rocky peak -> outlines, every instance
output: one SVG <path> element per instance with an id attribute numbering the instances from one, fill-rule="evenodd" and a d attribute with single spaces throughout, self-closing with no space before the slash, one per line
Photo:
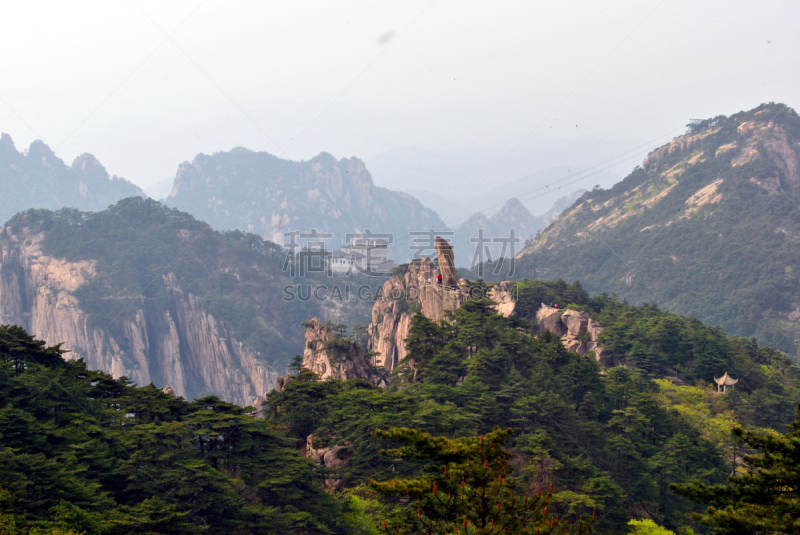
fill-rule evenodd
<path id="1" fill-rule="evenodd" d="M 42 162 L 46 164 L 64 166 L 63 160 L 59 159 L 49 146 L 42 141 L 37 139 L 32 142 L 28 148 L 27 157 L 37 163 Z"/>
<path id="2" fill-rule="evenodd" d="M 93 154 L 85 153 L 75 158 L 71 168 L 80 174 L 80 176 L 91 176 L 107 180 L 109 176 L 105 168 L 97 159 Z"/>
<path id="3" fill-rule="evenodd" d="M 374 366 L 367 358 L 363 349 L 355 342 L 341 337 L 334 333 L 329 324 L 320 323 L 319 318 L 313 317 L 305 322 L 305 347 L 303 355 L 303 367 L 318 375 L 321 380 L 331 378 L 339 380 L 346 380 L 354 378 L 360 378 L 379 385 L 382 380 L 380 376 L 374 372 Z M 281 385 L 287 384 L 286 378 Z"/>
<path id="4" fill-rule="evenodd" d="M 495 241 L 511 237 L 512 229 L 515 237 L 523 243 L 546 225 L 542 218 L 534 216 L 517 198 L 513 197 L 507 200 L 501 209 L 489 218 L 480 212 L 475 214 L 459 226 L 452 241 L 457 255 L 457 263 L 463 267 L 476 268 L 472 263 L 493 261 L 502 256 L 508 257 L 516 254 L 520 247 L 515 244 L 513 253 L 507 242 Z M 485 239 L 483 243 L 475 242 L 481 235 Z M 475 248 L 481 246 L 481 251 Z"/>
<path id="5" fill-rule="evenodd" d="M 363 161 L 353 157 L 338 160 L 328 153 L 322 153 L 307 161 L 284 160 L 264 152 L 239 150 L 198 156 L 180 166 L 171 192 L 165 203 L 187 211 L 200 219 L 214 221 L 217 228 L 236 229 L 257 233 L 276 243 L 286 243 L 285 233 L 295 231 L 307 233 L 312 229 L 333 235 L 325 248 L 336 249 L 351 233 L 392 234 L 396 244 L 408 237 L 410 232 L 444 227 L 437 215 L 410 196 L 376 187 Z M 406 247 L 392 251 L 393 258 L 399 262 L 408 256 Z M 246 189 L 247 195 L 239 194 Z"/>
<path id="6" fill-rule="evenodd" d="M 18 154 L 13 141 L 10 135 L 6 133 L 2 133 L 0 136 L 0 154 L 4 155 L 8 153 Z"/>
<path id="7" fill-rule="evenodd" d="M 443 245 L 437 240 L 437 256 L 441 252 L 438 268 L 428 257 L 410 264 L 403 274 L 393 276 L 385 282 L 373 307 L 371 323 L 368 327 L 369 338 L 368 349 L 375 353 L 375 365 L 391 370 L 406 356 L 405 339 L 409 333 L 412 315 L 417 311 L 433 321 L 437 322 L 447 318 L 449 313 L 458 309 L 469 297 L 469 288 L 466 280 L 460 279 L 460 289 L 452 281 L 456 276 L 452 260 L 452 248 L 442 239 Z M 437 277 L 443 264 L 448 271 L 447 277 L 442 273 L 443 285 L 437 285 Z"/>
<path id="8" fill-rule="evenodd" d="M 453 248 L 448 242 L 437 235 L 435 239 L 435 246 L 439 271 L 442 276 L 442 286 L 445 288 L 452 288 L 456 286 L 458 279 L 455 267 Z"/>

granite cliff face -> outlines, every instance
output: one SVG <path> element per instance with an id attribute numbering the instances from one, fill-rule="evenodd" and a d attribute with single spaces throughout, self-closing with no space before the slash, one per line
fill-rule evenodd
<path id="1" fill-rule="evenodd" d="M 246 349 L 226 324 L 219 321 L 202 307 L 197 297 L 183 288 L 173 273 L 165 274 L 161 282 L 171 296 L 170 310 L 159 317 L 150 317 L 144 308 L 137 310 L 130 319 L 123 320 L 113 336 L 84 312 L 74 292 L 96 275 L 96 261 L 67 262 L 41 253 L 42 234 L 13 234 L 11 227 L 6 227 L 0 241 L 0 323 L 21 325 L 36 337 L 51 344 L 62 343 L 68 359 L 83 359 L 91 369 L 103 370 L 115 377 L 126 376 L 139 385 L 145 385 L 156 379 L 177 395 L 187 397 L 190 391 L 203 390 L 242 405 L 250 404 L 257 395 L 274 387 L 276 374 L 257 363 L 254 354 Z"/>
<path id="2" fill-rule="evenodd" d="M 321 324 L 318 318 L 314 317 L 305 322 L 305 346 L 303 354 L 303 367 L 318 375 L 322 381 L 330 378 L 338 380 L 346 380 L 354 378 L 360 378 L 376 384 L 381 384 L 381 378 L 372 371 L 373 364 L 369 362 L 362 349 L 353 341 L 338 337 L 327 324 Z M 285 385 L 287 381 L 284 377 L 281 386 Z"/>
<path id="3" fill-rule="evenodd" d="M 302 350 L 300 321 L 311 313 L 320 313 L 316 303 L 282 300 L 282 289 L 292 281 L 281 272 L 284 256 L 280 248 L 253 235 L 217 233 L 200 221 L 148 199 L 132 198 L 118 202 L 112 209 L 92 214 L 75 210 L 26 212 L 13 217 L 0 232 L 0 323 L 18 324 L 49 344 L 63 343 L 68 358 L 83 358 L 91 369 L 101 369 L 117 377 L 125 375 L 140 385 L 170 386 L 174 394 L 188 398 L 212 395 L 246 406 L 274 387 L 278 370 L 283 370 L 291 357 Z"/>
<path id="4" fill-rule="evenodd" d="M 376 300 L 372 312 L 372 320 L 368 328 L 368 350 L 375 353 L 375 365 L 391 370 L 406 356 L 405 339 L 409 333 L 412 316 L 418 311 L 428 318 L 436 322 L 446 319 L 469 298 L 470 287 L 464 279 L 457 279 L 452 246 L 440 237 L 436 237 L 435 242 L 437 261 L 435 265 L 428 257 L 412 263 L 404 274 L 393 276 L 384 283 L 380 299 Z M 438 283 L 438 275 L 442 275 L 442 283 Z"/>

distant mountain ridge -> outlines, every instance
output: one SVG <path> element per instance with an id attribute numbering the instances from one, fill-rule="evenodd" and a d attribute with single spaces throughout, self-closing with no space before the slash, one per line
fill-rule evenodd
<path id="1" fill-rule="evenodd" d="M 307 234 L 312 229 L 334 235 L 326 245 L 326 249 L 338 249 L 349 234 L 366 232 L 393 234 L 395 245 L 392 249 L 392 257 L 401 260 L 410 255 L 409 232 L 445 228 L 438 215 L 410 195 L 375 186 L 363 162 L 356 157 L 339 160 L 324 152 L 310 160 L 298 162 L 280 159 L 265 152 L 254 152 L 240 147 L 211 155 L 199 154 L 192 161 L 181 164 L 177 173 L 172 191 L 166 200 L 167 204 L 188 212 L 222 230 L 238 229 L 256 233 L 278 244 L 288 243 L 284 233 L 299 231 Z"/>
<path id="2" fill-rule="evenodd" d="M 102 210 L 119 200 L 127 197 L 144 195 L 140 188 L 125 179 L 110 175 L 93 155 L 85 153 L 77 157 L 71 166 L 67 166 L 45 143 L 39 140 L 32 142 L 27 151 L 18 152 L 9 134 L 0 135 L 0 188 L 3 192 L 4 201 L 0 206 L 0 222 L 5 222 L 18 212 L 32 208 L 56 209 L 70 207 L 92 211 Z"/>
<path id="3" fill-rule="evenodd" d="M 544 218 L 535 216 L 516 198 L 510 198 L 499 211 L 490 217 L 478 212 L 471 217 L 455 230 L 455 235 L 452 241 L 456 257 L 456 266 L 461 267 L 470 267 L 475 263 L 493 261 L 497 260 L 501 255 L 507 257 L 512 256 L 521 250 L 524 243 L 546 225 Z M 516 240 L 513 251 L 509 242 L 495 241 L 512 238 L 511 230 Z"/>
<path id="4" fill-rule="evenodd" d="M 517 259 L 518 273 L 536 273 L 550 279 L 580 280 L 588 290 L 612 292 L 631 301 L 657 303 L 675 313 L 696 316 L 705 323 L 716 324 L 739 336 L 757 336 L 760 341 L 796 355 L 800 338 L 800 146 L 800 118 L 794 110 L 782 104 L 767 104 L 729 117 L 721 116 L 690 125 L 688 133 L 655 150 L 625 179 L 611 188 L 589 191 L 547 226 Z"/>

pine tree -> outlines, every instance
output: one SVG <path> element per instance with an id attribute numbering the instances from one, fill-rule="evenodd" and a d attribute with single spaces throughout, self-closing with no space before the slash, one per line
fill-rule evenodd
<path id="1" fill-rule="evenodd" d="M 731 477 L 726 485 L 706 485 L 700 482 L 670 486 L 674 491 L 695 501 L 710 505 L 704 513 L 695 515 L 696 519 L 721 534 L 795 534 L 800 532 L 800 407 L 798 407 L 798 417 L 789 427 L 789 431 L 785 435 L 747 431 L 735 426 L 733 432 L 740 442 L 750 447 L 762 450 L 762 454 L 745 456 L 743 461 L 748 470 L 745 474 Z"/>
<path id="2" fill-rule="evenodd" d="M 408 479 L 395 479 L 384 482 L 371 482 L 371 486 L 383 495 L 399 495 L 410 500 L 404 516 L 391 523 L 385 519 L 383 523 L 383 531 L 388 534 L 421 533 L 441 535 L 516 534 L 531 533 L 548 534 L 587 533 L 591 530 L 594 519 L 579 522 L 570 526 L 568 521 L 554 517 L 548 513 L 548 504 L 552 495 L 552 488 L 545 492 L 540 489 L 532 495 L 521 495 L 517 490 L 516 481 L 511 476 L 510 454 L 503 449 L 504 442 L 512 433 L 511 429 L 503 430 L 496 428 L 485 436 L 454 439 L 433 436 L 414 429 L 396 428 L 387 431 L 376 430 L 377 436 L 406 444 L 401 448 L 381 451 L 386 457 L 428 462 L 421 476 Z"/>

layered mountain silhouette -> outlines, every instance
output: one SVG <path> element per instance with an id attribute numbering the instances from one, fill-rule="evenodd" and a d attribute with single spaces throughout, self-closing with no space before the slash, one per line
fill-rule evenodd
<path id="1" fill-rule="evenodd" d="M 236 148 L 228 152 L 221 152 L 211 155 L 199 154 L 190 162 L 183 163 L 179 168 L 172 191 L 166 200 L 167 204 L 188 212 L 222 230 L 238 229 L 256 233 L 278 244 L 286 244 L 289 240 L 285 234 L 293 232 L 309 233 L 312 229 L 332 235 L 325 246 L 329 249 L 338 249 L 350 235 L 367 232 L 392 235 L 391 255 L 397 260 L 406 259 L 413 252 L 409 244 L 410 232 L 445 228 L 439 216 L 410 195 L 375 186 L 369 172 L 362 161 L 356 158 L 338 160 L 329 154 L 322 153 L 308 161 L 283 160 L 267 153 Z"/>
<path id="2" fill-rule="evenodd" d="M 67 166 L 46 144 L 38 140 L 33 142 L 26 151 L 18 152 L 9 134 L 4 133 L 0 138 L 0 188 L 3 192 L 0 201 L 0 221 L 4 222 L 18 212 L 32 208 L 58 209 L 64 207 L 71 207 L 90 211 L 103 210 L 120 199 L 144 194 L 141 189 L 127 180 L 109 174 L 92 154 L 83 154 L 75 159 L 71 166 Z"/>

